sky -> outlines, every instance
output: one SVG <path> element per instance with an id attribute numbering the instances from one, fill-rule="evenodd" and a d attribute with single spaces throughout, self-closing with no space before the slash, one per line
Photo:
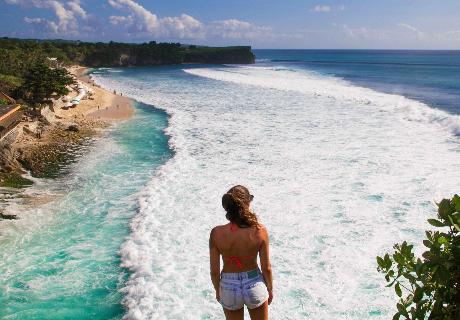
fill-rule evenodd
<path id="1" fill-rule="evenodd" d="M 66 1 L 44 0 L 0 0 L 0 36 L 24 38 L 67 39 L 94 41 L 144 42 L 151 41 L 221 46 L 226 45 L 250 45 L 254 48 L 264 48 L 385 49 L 460 49 L 460 0 L 317 0 L 164 0 L 74 0 Z"/>

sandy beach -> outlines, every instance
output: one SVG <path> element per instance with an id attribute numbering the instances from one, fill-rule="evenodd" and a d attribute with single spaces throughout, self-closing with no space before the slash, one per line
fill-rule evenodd
<path id="1" fill-rule="evenodd" d="M 86 73 L 88 69 L 80 66 L 73 66 L 68 68 L 69 71 L 76 76 L 77 80 L 83 82 L 89 88 L 95 92 L 91 99 L 85 99 L 75 108 L 65 110 L 55 111 L 59 116 L 70 117 L 80 116 L 82 115 L 92 119 L 111 121 L 124 120 L 128 119 L 134 114 L 134 109 L 132 106 L 132 100 L 126 97 L 108 91 L 98 86 Z M 72 95 L 76 95 L 75 91 Z"/>

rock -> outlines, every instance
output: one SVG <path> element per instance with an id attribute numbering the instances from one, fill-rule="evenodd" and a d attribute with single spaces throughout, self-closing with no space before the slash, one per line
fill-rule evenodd
<path id="1" fill-rule="evenodd" d="M 0 213 L 0 219 L 13 220 L 15 220 L 19 218 L 15 215 L 11 215 L 5 214 Z"/>
<path id="2" fill-rule="evenodd" d="M 31 131 L 33 130 L 30 130 L 28 126 L 27 127 L 25 126 L 24 125 L 23 130 L 26 134 L 33 135 L 35 134 Z"/>
<path id="3" fill-rule="evenodd" d="M 66 131 L 75 132 L 79 132 L 79 129 L 77 125 L 70 125 L 66 130 Z"/>
<path id="4" fill-rule="evenodd" d="M 51 122 L 45 117 L 41 117 L 39 120 L 42 126 L 47 126 L 51 125 Z"/>

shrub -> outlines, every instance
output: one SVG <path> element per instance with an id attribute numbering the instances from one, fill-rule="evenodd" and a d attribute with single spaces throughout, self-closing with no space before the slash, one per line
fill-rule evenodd
<path id="1" fill-rule="evenodd" d="M 395 292 L 400 299 L 396 306 L 397 311 L 392 319 L 413 319 L 456 320 L 460 319 L 460 197 L 456 195 L 451 199 L 443 199 L 438 205 L 437 219 L 427 219 L 432 226 L 440 229 L 440 231 L 426 231 L 426 239 L 422 242 L 428 249 L 423 253 L 421 258 L 416 256 L 412 251 L 413 247 L 405 242 L 395 245 L 393 254 L 386 254 L 382 257 L 377 257 L 378 271 L 385 274 L 385 278 L 388 283 L 387 287 L 394 287 Z"/>

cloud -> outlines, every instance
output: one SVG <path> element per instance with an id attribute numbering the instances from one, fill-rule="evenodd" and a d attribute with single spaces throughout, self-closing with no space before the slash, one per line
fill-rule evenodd
<path id="1" fill-rule="evenodd" d="M 424 35 L 424 33 L 415 27 L 411 25 L 404 23 L 399 23 L 398 26 L 410 31 L 415 34 L 418 38 L 422 38 Z"/>
<path id="2" fill-rule="evenodd" d="M 344 11 L 345 9 L 345 5 L 339 5 L 334 7 L 329 5 L 324 5 L 318 4 L 309 11 L 313 12 L 328 13 L 334 11 Z"/>
<path id="3" fill-rule="evenodd" d="M 439 35 L 438 38 L 443 39 L 447 39 L 448 42 L 449 40 L 449 43 L 458 43 L 459 40 L 460 42 L 460 30 L 449 30 L 451 31 L 443 32 L 445 33 Z"/>
<path id="4" fill-rule="evenodd" d="M 367 28 L 366 27 L 352 28 L 345 24 L 344 26 L 343 24 L 343 31 L 346 36 L 352 38 L 365 38 L 368 34 L 369 32 Z"/>
<path id="5" fill-rule="evenodd" d="M 232 19 L 216 21 L 206 24 L 189 15 L 185 14 L 175 17 L 166 17 L 160 18 L 155 14 L 145 8 L 138 3 L 132 0 L 108 0 L 108 2 L 113 8 L 125 11 L 127 15 L 123 16 L 110 16 L 109 20 L 112 25 L 124 27 L 132 34 L 136 33 L 140 37 L 148 35 L 166 39 L 201 39 L 210 38 L 233 39 L 253 39 L 268 32 L 269 28 L 255 25 L 248 22 Z"/>
<path id="6" fill-rule="evenodd" d="M 46 19 L 38 18 L 33 18 L 25 17 L 24 20 L 25 23 L 30 24 L 40 24 L 47 21 Z"/>
<path id="7" fill-rule="evenodd" d="M 81 18 L 85 19 L 88 17 L 87 13 L 81 6 L 80 1 L 69 1 L 67 5 L 68 5 L 69 9 L 76 15 L 81 17 Z"/>
<path id="8" fill-rule="evenodd" d="M 270 36 L 271 28 L 268 27 L 258 26 L 248 22 L 235 19 L 230 19 L 226 20 L 214 21 L 208 28 L 208 33 L 213 35 L 219 37 L 219 36 L 225 39 L 256 39 L 265 36 Z"/>
<path id="9" fill-rule="evenodd" d="M 79 26 L 78 18 L 87 19 L 88 15 L 84 9 L 82 8 L 79 0 L 73 0 L 66 3 L 62 1 L 48 0 L 6 0 L 6 3 L 13 5 L 31 6 L 37 8 L 52 10 L 57 20 L 53 20 L 41 18 L 31 18 L 27 17 L 23 20 L 29 24 L 39 24 L 45 26 L 49 32 L 60 34 L 74 35 L 78 34 Z"/>
<path id="10" fill-rule="evenodd" d="M 198 20 L 191 16 L 183 13 L 180 17 L 167 17 L 160 19 L 160 23 L 162 34 L 162 36 L 176 38 L 185 39 L 199 39 L 205 37 L 205 26 Z"/>
<path id="11" fill-rule="evenodd" d="M 126 11 L 128 15 L 126 16 L 113 16 L 109 17 L 110 24 L 129 27 L 129 30 L 133 32 L 139 32 L 142 37 L 142 33 L 157 37 L 185 39 L 202 38 L 204 27 L 201 22 L 191 16 L 184 14 L 177 17 L 165 17 L 160 19 L 153 13 L 134 1 L 130 0 L 108 0 L 108 3 L 114 8 Z"/>
<path id="12" fill-rule="evenodd" d="M 126 17 L 129 20 L 136 20 L 136 25 L 137 31 L 145 31 L 152 34 L 156 35 L 159 29 L 159 22 L 157 16 L 140 5 L 134 1 L 130 0 L 108 0 L 108 3 L 113 7 L 117 9 L 124 9 L 130 12 L 130 15 Z"/>
<path id="13" fill-rule="evenodd" d="M 383 29 L 377 29 L 371 28 L 364 26 L 356 27 L 352 27 L 346 24 L 340 25 L 332 22 L 332 26 L 337 29 L 342 36 L 342 40 L 347 40 L 358 43 L 364 40 L 369 41 L 383 41 L 388 39 L 393 38 L 387 30 Z"/>
<path id="14" fill-rule="evenodd" d="M 133 24 L 133 20 L 134 20 L 132 16 L 110 16 L 109 18 L 109 22 L 113 25 L 121 25 L 130 26 Z"/>
<path id="15" fill-rule="evenodd" d="M 272 29 L 267 27 L 236 19 L 219 20 L 205 23 L 188 14 L 166 17 L 159 17 L 153 12 L 147 9 L 136 0 L 107 0 L 108 4 L 120 13 L 109 16 L 106 24 L 101 23 L 92 15 L 86 11 L 82 5 L 83 0 L 69 0 L 65 1 L 49 0 L 4 0 L 11 5 L 20 5 L 26 8 L 31 7 L 52 11 L 55 17 L 24 17 L 25 24 L 41 26 L 38 30 L 44 34 L 56 34 L 70 37 L 83 36 L 89 37 L 97 31 L 100 36 L 110 29 L 110 34 L 114 34 L 113 28 L 117 29 L 119 36 L 126 38 L 149 39 L 154 38 L 168 41 L 181 40 L 207 40 L 218 41 L 226 39 L 235 42 L 239 42 L 243 40 L 256 40 L 273 38 Z"/>
<path id="16" fill-rule="evenodd" d="M 34 24 L 39 25 L 44 27 L 48 30 L 54 33 L 57 33 L 58 31 L 58 26 L 55 22 L 42 18 L 34 18 L 24 17 L 24 22 L 28 24 Z"/>
<path id="17" fill-rule="evenodd" d="M 311 11 L 316 12 L 329 12 L 331 11 L 331 7 L 328 5 L 316 5 L 315 7 L 311 9 Z"/>
<path id="18" fill-rule="evenodd" d="M 77 20 L 73 11 L 72 10 L 68 10 L 63 6 L 65 5 L 56 1 L 46 1 L 46 6 L 52 9 L 58 19 L 58 23 L 57 24 L 60 32 L 65 33 L 72 33 L 77 31 L 78 27 Z"/>

